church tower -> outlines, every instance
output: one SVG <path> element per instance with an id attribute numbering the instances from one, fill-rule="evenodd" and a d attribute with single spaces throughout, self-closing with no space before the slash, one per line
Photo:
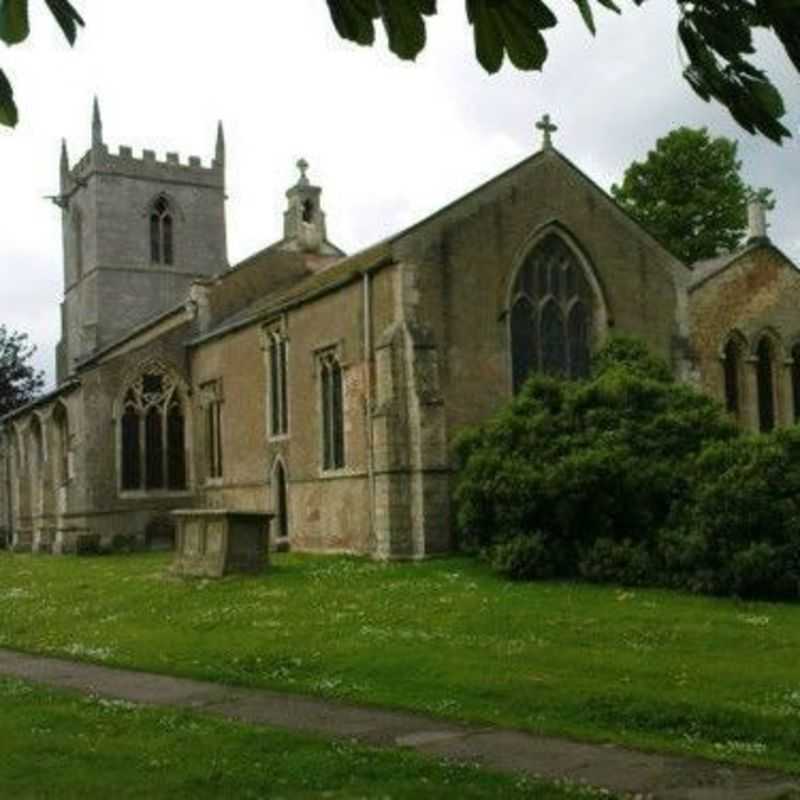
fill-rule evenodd
<path id="1" fill-rule="evenodd" d="M 71 168 L 65 142 L 61 145 L 60 194 L 54 200 L 62 210 L 64 266 L 64 299 L 62 305 L 62 337 L 57 350 L 57 375 L 59 383 L 72 375 L 81 361 L 145 322 L 181 303 L 188 295 L 193 281 L 217 275 L 228 268 L 225 219 L 225 143 L 221 123 L 218 129 L 214 161 L 207 167 L 194 155 L 184 164 L 177 153 L 168 153 L 164 161 L 157 160 L 155 153 L 147 149 L 137 158 L 130 147 L 122 146 L 113 154 L 104 141 L 100 106 L 95 98 L 93 111 L 91 149 Z"/>

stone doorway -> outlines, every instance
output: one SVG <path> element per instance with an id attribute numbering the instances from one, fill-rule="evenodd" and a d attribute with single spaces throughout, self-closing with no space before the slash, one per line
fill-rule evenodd
<path id="1" fill-rule="evenodd" d="M 284 551 L 289 549 L 290 530 L 289 521 L 289 511 L 288 482 L 286 472 L 282 461 L 278 460 L 273 470 L 272 483 L 272 506 L 275 515 L 272 524 L 272 529 L 274 544 L 277 550 Z"/>

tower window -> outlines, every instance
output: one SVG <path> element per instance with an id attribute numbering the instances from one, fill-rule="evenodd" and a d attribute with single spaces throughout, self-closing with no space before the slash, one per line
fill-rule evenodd
<path id="1" fill-rule="evenodd" d="M 303 222 L 309 224 L 313 223 L 314 219 L 314 202 L 310 199 L 306 199 L 302 204 L 302 218 Z"/>
<path id="2" fill-rule="evenodd" d="M 150 239 L 151 261 L 155 263 L 162 263 L 168 265 L 174 264 L 174 217 L 169 202 L 164 196 L 160 196 L 154 203 L 150 216 Z"/>

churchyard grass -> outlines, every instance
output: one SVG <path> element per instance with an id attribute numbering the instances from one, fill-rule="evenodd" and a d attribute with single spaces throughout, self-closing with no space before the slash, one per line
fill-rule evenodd
<path id="1" fill-rule="evenodd" d="M 4 744 L 0 765 L 0 798 L 56 798 L 60 800 L 139 797 L 199 800 L 203 798 L 368 798 L 493 798 L 563 800 L 598 797 L 596 793 L 578 787 L 560 786 L 486 772 L 473 765 L 440 762 L 405 751 L 383 751 L 338 741 L 288 734 L 190 714 L 151 709 L 125 702 L 37 689 L 24 682 L 0 680 L 0 740 Z"/>
<path id="2" fill-rule="evenodd" d="M 416 710 L 443 717 L 508 726 L 543 733 L 700 755 L 800 772 L 800 605 L 748 603 L 668 592 L 553 582 L 522 584 L 504 582 L 472 559 L 452 558 L 413 564 L 381 564 L 357 558 L 277 555 L 269 572 L 258 578 L 232 577 L 220 581 L 179 579 L 169 575 L 169 557 L 157 554 L 79 559 L 1 554 L 0 559 L 0 646 L 158 672 Z"/>

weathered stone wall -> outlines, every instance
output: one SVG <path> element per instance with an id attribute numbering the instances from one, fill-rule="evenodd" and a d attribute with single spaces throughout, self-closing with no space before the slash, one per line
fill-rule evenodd
<path id="1" fill-rule="evenodd" d="M 483 420 L 511 397 L 510 340 L 507 316 L 511 281 L 525 256 L 547 231 L 555 231 L 571 244 L 600 287 L 594 310 L 593 348 L 597 348 L 611 331 L 641 336 L 655 352 L 669 360 L 680 373 L 687 351 L 688 325 L 685 288 L 690 272 L 633 223 L 611 200 L 556 152 L 547 150 L 414 229 L 395 245 L 395 252 L 408 266 L 405 287 L 406 304 L 417 307 L 412 313 L 431 331 L 437 348 L 449 443 L 460 428 Z"/>
<path id="2" fill-rule="evenodd" d="M 690 292 L 691 343 L 697 382 L 704 392 L 725 403 L 725 388 L 723 352 L 728 338 L 734 335 L 743 347 L 740 424 L 751 430 L 758 430 L 758 408 L 755 353 L 761 336 L 768 335 L 776 348 L 775 371 L 775 391 L 776 421 L 778 425 L 790 425 L 796 421 L 791 381 L 791 349 L 800 339 L 800 272 L 777 250 L 768 245 L 749 249 L 722 270 L 697 283 Z"/>
<path id="3" fill-rule="evenodd" d="M 195 451 L 206 504 L 211 506 L 260 511 L 275 509 L 273 474 L 279 459 L 288 478 L 290 540 L 292 547 L 305 550 L 371 552 L 370 493 L 368 462 L 368 392 L 371 379 L 364 362 L 364 290 L 358 278 L 338 290 L 199 345 L 192 350 L 192 372 L 195 391 L 195 419 L 202 420 L 201 386 L 220 381 L 223 395 L 222 420 L 223 478 L 207 479 L 208 442 L 203 424 L 195 427 Z M 332 348 L 337 353 L 344 376 L 345 468 L 326 473 L 322 468 L 319 353 Z M 268 433 L 268 373 L 263 330 L 278 326 L 288 339 L 289 434 L 273 438 Z M 372 330 L 387 328 L 394 312 L 391 277 L 388 271 L 371 279 Z"/>

